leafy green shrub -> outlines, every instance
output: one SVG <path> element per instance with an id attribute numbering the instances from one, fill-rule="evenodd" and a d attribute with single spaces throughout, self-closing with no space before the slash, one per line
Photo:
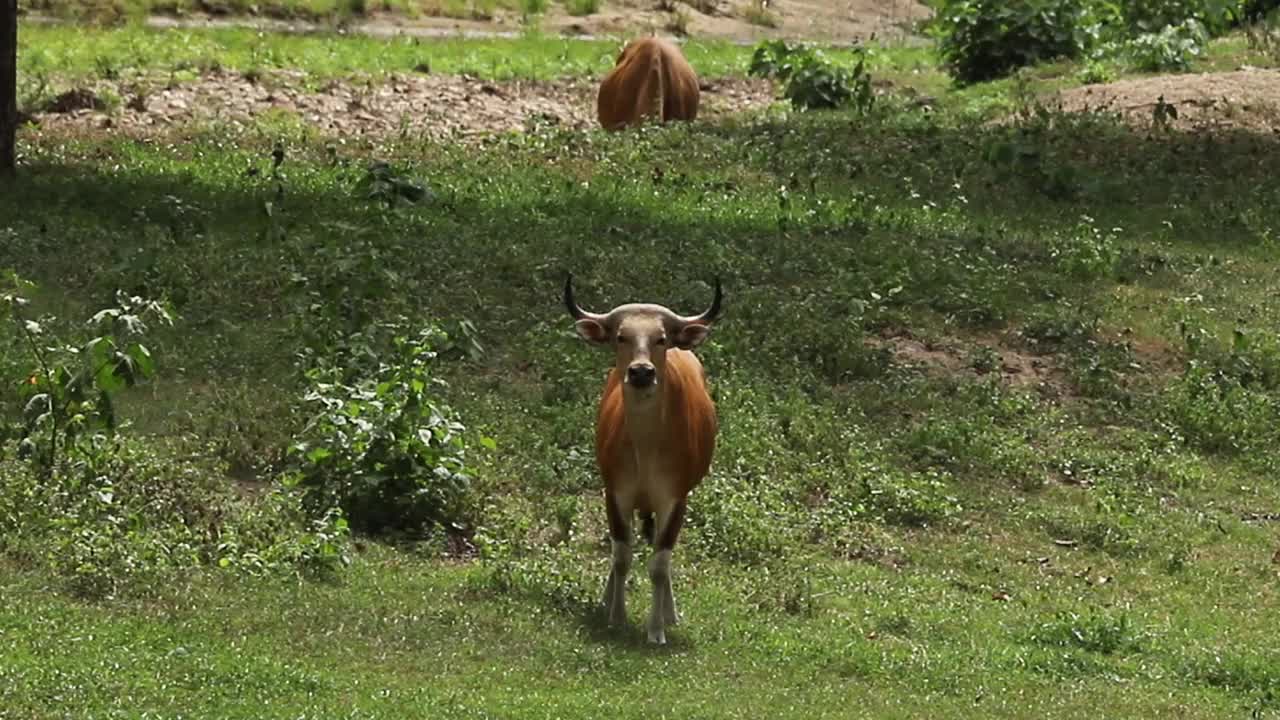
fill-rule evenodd
<path id="1" fill-rule="evenodd" d="M 1017 68 L 1056 58 L 1073 58 L 1079 55 L 1085 40 L 1082 35 L 1084 7 L 1080 0 L 944 0 L 941 5 L 936 31 L 940 36 L 940 50 L 944 64 L 954 79 L 965 84 L 987 81 L 1004 76 Z"/>
<path id="2" fill-rule="evenodd" d="M 1132 34 L 1158 34 L 1170 27 L 1190 21 L 1198 22 L 1211 36 L 1222 34 L 1243 18 L 1249 4 L 1240 0 L 1129 0 L 1122 2 L 1110 1 L 1097 4 L 1115 9 L 1123 19 Z"/>
<path id="3" fill-rule="evenodd" d="M 776 77 L 781 80 L 785 81 L 790 72 L 793 63 L 809 52 L 809 48 L 803 43 L 792 43 L 785 40 L 772 40 L 759 43 L 754 49 L 748 68 L 748 75 L 755 77 Z"/>
<path id="4" fill-rule="evenodd" d="M 6 381 L 21 387 L 23 424 L 11 438 L 0 437 L 0 459 L 14 450 L 15 460 L 0 463 L 0 523 L 8 531 L 0 535 L 0 553 L 50 569 L 77 593 L 93 597 L 111 596 L 125 586 L 172 571 L 212 565 L 264 572 L 285 569 L 327 572 L 346 562 L 346 523 L 331 507 L 310 518 L 303 514 L 299 495 L 279 488 L 253 497 L 241 497 L 226 480 L 228 470 L 211 459 L 218 455 L 210 447 L 171 449 L 153 441 L 144 443 L 121 434 L 115 408 L 117 394 L 153 372 L 152 354 L 138 341 L 152 320 L 171 321 L 166 309 L 156 303 L 118 293 L 116 306 L 97 312 L 88 324 L 95 336 L 85 342 L 65 342 L 53 337 L 54 318 L 31 319 L 26 315 L 30 303 L 17 293 L 32 286 L 12 275 L 3 297 L 15 321 L 8 348 L 23 348 L 27 363 L 6 358 Z"/>
<path id="5" fill-rule="evenodd" d="M 31 319 L 25 313 L 30 301 L 18 293 L 35 289 L 33 285 L 12 274 L 2 298 L 9 311 L 17 333 L 27 344 L 29 362 L 19 386 L 24 408 L 18 453 L 50 473 L 59 464 L 93 450 L 83 443 L 95 443 L 98 432 L 113 433 L 117 424 L 113 398 L 116 393 L 153 374 L 154 366 L 150 351 L 136 339 L 147 331 L 149 319 L 171 324 L 172 320 L 166 309 L 158 303 L 117 293 L 117 305 L 97 312 L 88 323 L 95 336 L 78 344 L 60 341 L 49 334 L 55 318 Z"/>
<path id="6" fill-rule="evenodd" d="M 1238 381 L 1245 387 L 1255 387 L 1267 390 L 1275 390 L 1280 388 L 1280 336 L 1268 331 L 1251 331 L 1244 328 L 1237 328 L 1233 331 L 1230 351 L 1224 355 L 1214 356 L 1202 351 L 1201 356 L 1210 358 L 1218 369 Z"/>
<path id="7" fill-rule="evenodd" d="M 856 66 L 849 68 L 831 61 L 822 51 L 803 44 L 793 44 L 783 40 L 763 41 L 754 49 L 747 74 L 757 77 L 777 77 L 783 84 L 783 95 L 794 107 L 804 109 L 833 108 L 849 105 L 861 112 L 868 112 L 874 103 L 869 74 L 865 71 L 865 57 L 860 56 Z"/>
<path id="8" fill-rule="evenodd" d="M 465 426 L 435 396 L 445 383 L 433 375 L 431 366 L 448 335 L 432 325 L 411 336 L 395 336 L 392 355 L 352 380 L 344 367 L 320 365 L 306 372 L 311 386 L 304 399 L 313 409 L 312 416 L 289 449 L 292 464 L 286 482 L 304 489 L 308 506 L 322 512 L 335 505 L 342 508 L 355 529 L 373 533 L 395 530 L 418 532 L 436 524 L 459 530 L 464 515 L 463 500 L 471 484 L 465 466 Z"/>
<path id="9" fill-rule="evenodd" d="M 1123 53 L 1137 69 L 1148 72 L 1179 71 L 1188 70 L 1193 59 L 1200 55 L 1209 38 L 1202 24 L 1192 18 L 1178 24 L 1166 26 L 1157 32 L 1140 34 L 1123 45 Z"/>

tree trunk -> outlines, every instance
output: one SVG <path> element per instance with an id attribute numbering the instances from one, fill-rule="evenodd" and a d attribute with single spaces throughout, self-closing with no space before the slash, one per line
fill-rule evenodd
<path id="1" fill-rule="evenodd" d="M 16 127 L 18 121 L 16 99 L 17 9 L 17 0 L 0 0 L 0 176 L 14 172 L 16 156 Z"/>

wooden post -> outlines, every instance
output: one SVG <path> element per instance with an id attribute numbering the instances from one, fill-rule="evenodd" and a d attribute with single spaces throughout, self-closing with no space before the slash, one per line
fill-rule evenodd
<path id="1" fill-rule="evenodd" d="M 12 174 L 15 168 L 16 156 L 16 142 L 15 138 L 18 120 L 16 101 L 16 67 L 17 45 L 17 0 L 0 0 L 0 175 Z"/>

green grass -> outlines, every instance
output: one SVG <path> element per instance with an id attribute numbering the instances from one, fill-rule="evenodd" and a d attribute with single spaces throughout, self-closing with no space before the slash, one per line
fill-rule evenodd
<path id="1" fill-rule="evenodd" d="M 786 612 L 748 572 L 692 566 L 681 575 L 690 624 L 669 649 L 655 650 L 603 630 L 594 622 L 517 598 L 493 597 L 477 569 L 449 569 L 375 550 L 339 586 L 202 579 L 167 588 L 152 600 L 93 607 L 48 594 L 30 577 L 11 579 L 2 596 L 10 611 L 1 627 L 9 641 L 2 693 L 11 718 L 42 717 L 52 696 L 68 716 L 178 713 L 236 718 L 269 715 L 343 715 L 372 718 L 465 717 L 504 714 L 526 717 L 647 717 L 675 707 L 701 717 L 963 717 L 978 708 L 1003 718 L 1085 717 L 1100 706 L 1125 717 L 1225 717 L 1257 705 L 1259 691 L 1274 681 L 1274 655 L 1258 633 L 1254 646 L 1230 627 L 1257 620 L 1232 593 L 1208 592 L 1190 580 L 1159 580 L 1149 588 L 1177 620 L 1153 609 L 1105 609 L 1121 603 L 1124 589 L 1089 589 L 1073 578 L 1045 581 L 1037 567 L 992 556 L 985 563 L 1010 563 L 1009 588 L 1040 586 L 1003 603 L 965 582 L 972 569 L 950 570 L 935 563 L 896 574 L 856 563 L 813 573 L 816 608 L 809 616 Z M 946 555 L 983 561 L 985 543 L 976 537 L 946 546 Z M 1204 576 L 1206 582 L 1239 582 L 1239 578 Z"/>
<path id="2" fill-rule="evenodd" d="M 570 40 L 530 33 L 515 39 L 488 39 L 484 40 L 346 37 L 335 34 L 296 35 L 263 34 L 247 29 L 153 30 L 134 25 L 112 29 L 24 24 L 19 40 L 20 71 L 27 83 L 46 77 L 73 80 L 92 76 L 125 77 L 138 73 L 188 73 L 220 68 L 242 72 L 294 68 L 304 69 L 312 81 L 361 74 L 383 77 L 388 74 L 428 71 L 441 74 L 468 74 L 487 79 L 531 78 L 544 79 L 566 76 L 599 76 L 609 69 L 617 57 L 617 42 Z M 751 49 L 723 42 L 694 40 L 684 45 L 684 53 L 704 77 L 741 74 Z"/>
<path id="3" fill-rule="evenodd" d="M 219 15 L 231 14 L 245 16 L 324 21 L 381 14 L 393 14 L 407 17 L 434 16 L 474 19 L 488 19 L 496 10 L 517 11 L 523 6 L 520 0 L 21 0 L 18 7 L 59 17 L 102 22 L 113 22 L 122 19 L 143 17 L 150 14 L 184 15 L 197 12 Z"/>
<path id="4" fill-rule="evenodd" d="M 548 129 L 471 148 L 403 141 L 333 143 L 270 119 L 245 129 L 195 126 L 163 141 L 23 133 L 24 170 L 0 195 L 0 263 L 38 282 L 33 311 L 56 313 L 49 331 L 80 338 L 84 320 L 120 290 L 168 299 L 178 320 L 148 336 L 159 376 L 117 399 L 126 433 L 175 467 L 169 482 L 133 490 L 145 501 L 185 492 L 193 479 L 244 492 L 275 480 L 284 447 L 301 425 L 302 351 L 336 355 L 353 332 L 382 321 L 473 323 L 482 353 L 449 352 L 435 363 L 443 399 L 467 422 L 475 483 L 463 517 L 477 528 L 478 559 L 447 556 L 443 537 L 391 544 L 361 537 L 352 566 L 324 580 L 239 572 L 209 562 L 135 573 L 129 562 L 148 563 L 138 518 L 117 523 L 118 583 L 110 597 L 79 598 L 56 551 L 84 538 L 38 522 L 42 487 L 6 447 L 0 462 L 1 701 L 8 717 L 70 716 L 647 717 L 676 712 L 697 717 L 1242 717 L 1280 712 L 1273 527 L 1244 516 L 1276 512 L 1280 393 L 1275 205 L 1274 138 L 1240 133 L 1187 136 L 1132 131 L 1103 118 L 1050 116 L 1001 127 L 984 121 L 1017 103 L 1009 82 L 953 93 L 933 74 L 919 86 L 945 95 L 930 114 L 890 95 L 874 114 L 780 113 L 616 134 Z M 707 302 L 712 275 L 724 278 L 726 317 L 700 352 L 712 376 L 723 427 L 712 477 L 695 493 L 674 566 L 684 620 L 661 650 L 643 644 L 648 581 L 635 573 L 627 629 L 604 629 L 596 607 L 609 557 L 590 446 L 594 405 L 608 357 L 576 340 L 557 296 L 568 270 L 589 307 L 647 298 L 690 312 Z M 209 61 L 240 69 L 255 63 L 247 34 L 194 33 L 86 32 L 78 49 L 65 30 L 30 30 L 22 71 L 88 77 L 102 55 L 141 72 Z M 270 36 L 262 46 L 320 78 L 416 63 L 410 44 Z M 599 46 L 528 40 L 421 46 L 510 54 L 511 74 L 565 73 L 558 51 L 598 70 Z M 392 160 L 395 176 L 431 190 L 423 203 L 389 207 L 360 184 L 372 158 Z M 871 342 L 897 334 L 947 354 L 942 367 L 921 368 Z M 1001 384 L 995 350 L 1044 364 L 1044 386 Z M 0 343 L 0 373 L 15 385 L 32 369 L 21 335 L 8 329 Z M 926 59 L 903 52 L 880 56 L 906 74 Z M 285 150 L 279 179 L 271 178 L 274 145 Z M 95 524 L 63 518 L 92 541 Z M 7 418 L 22 408 L 5 395 Z"/>

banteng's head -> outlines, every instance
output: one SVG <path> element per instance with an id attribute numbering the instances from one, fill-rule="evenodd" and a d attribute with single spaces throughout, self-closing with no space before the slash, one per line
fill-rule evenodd
<path id="1" fill-rule="evenodd" d="M 564 287 L 564 301 L 579 334 L 587 340 L 600 345 L 611 345 L 615 348 L 616 366 L 628 395 L 650 395 L 663 380 L 667 349 L 689 350 L 703 343 L 720 312 L 722 295 L 719 279 L 715 279 L 715 289 L 712 304 L 705 312 L 694 316 L 682 316 L 659 304 L 635 303 L 621 305 L 604 314 L 591 313 L 583 309 L 575 302 L 571 274 Z"/>

